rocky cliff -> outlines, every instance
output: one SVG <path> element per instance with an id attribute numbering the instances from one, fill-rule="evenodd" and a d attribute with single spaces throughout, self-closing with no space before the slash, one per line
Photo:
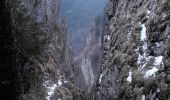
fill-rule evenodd
<path id="1" fill-rule="evenodd" d="M 75 62 L 77 62 L 80 68 L 83 75 L 83 76 L 80 77 L 84 79 L 84 83 L 80 83 L 85 85 L 81 88 L 83 89 L 87 92 L 91 91 L 91 89 L 93 86 L 94 82 L 96 79 L 96 77 L 99 72 L 99 68 L 101 60 L 101 40 L 102 28 L 103 30 L 102 25 L 101 16 L 100 16 L 96 18 L 96 21 L 92 22 L 89 24 L 89 28 L 85 29 L 88 30 L 86 34 L 87 34 L 87 38 L 85 47 L 83 49 L 80 54 L 80 55 L 75 58 Z"/>
<path id="2" fill-rule="evenodd" d="M 170 98 L 170 52 L 170 5 L 170 0 L 109 0 L 107 7 L 107 28 L 105 36 L 104 48 L 100 75 L 98 76 L 98 80 L 95 87 L 95 96 L 97 100 L 159 100 L 169 100 Z"/>
<path id="3" fill-rule="evenodd" d="M 72 62 L 70 58 L 66 60 L 66 56 L 71 56 L 71 52 L 65 53 L 68 49 L 66 46 L 66 32 L 67 34 L 66 25 L 64 19 L 59 16 L 59 0 L 6 0 L 1 0 L 0 3 L 1 7 L 0 11 L 2 16 L 0 17 L 1 45 L 0 52 L 1 56 L 0 63 L 0 96 L 2 100 L 45 100 L 68 99 L 66 100 L 75 99 L 82 99 L 81 91 L 80 91 L 72 84 L 71 79 L 66 77 L 67 72 L 66 68 L 71 67 L 70 63 L 64 65 L 64 61 Z"/>

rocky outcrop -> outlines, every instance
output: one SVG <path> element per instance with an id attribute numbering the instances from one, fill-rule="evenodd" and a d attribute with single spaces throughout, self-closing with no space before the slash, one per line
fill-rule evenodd
<path id="1" fill-rule="evenodd" d="M 0 80 L 0 95 L 3 100 L 47 100 L 66 99 L 70 100 L 71 99 L 83 99 L 83 93 L 72 84 L 71 79 L 66 76 L 68 70 L 66 70 L 67 67 L 71 67 L 71 63 L 63 64 L 65 60 L 65 52 L 67 48 L 66 45 L 66 33 L 67 33 L 65 21 L 64 19 L 60 17 L 58 13 L 59 9 L 59 0 L 14 0 L 16 1 L 10 0 L 2 0 L 0 4 L 1 4 L 1 15 L 0 19 L 2 23 L 0 23 L 1 37 L 1 52 L 0 69 L 1 73 Z M 71 56 L 69 52 L 67 56 Z M 69 63 L 71 59 L 67 59 Z"/>
<path id="2" fill-rule="evenodd" d="M 169 78 L 170 74 L 169 65 L 169 46 L 170 40 L 169 36 L 170 24 L 170 4 L 169 0 L 110 0 L 108 4 L 107 13 L 107 20 L 108 18 L 107 25 L 108 29 L 105 35 L 104 49 L 103 53 L 101 71 L 95 86 L 95 98 L 98 100 L 132 100 L 130 99 L 137 100 L 153 100 L 157 99 L 162 100 L 170 100 L 170 85 Z"/>

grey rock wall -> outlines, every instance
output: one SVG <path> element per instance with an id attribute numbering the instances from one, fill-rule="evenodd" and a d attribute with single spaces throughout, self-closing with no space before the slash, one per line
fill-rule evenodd
<path id="1" fill-rule="evenodd" d="M 96 84 L 95 92 L 97 100 L 153 100 L 157 99 L 162 100 L 169 100 L 170 98 L 169 67 L 169 47 L 170 41 L 169 43 L 169 39 L 170 9 L 170 4 L 169 0 L 110 0 L 107 7 L 107 16 L 108 20 L 107 25 L 108 29 L 105 33 L 105 39 L 101 70 L 101 72 L 98 77 L 98 81 Z"/>
<path id="2" fill-rule="evenodd" d="M 66 36 L 67 32 L 65 20 L 59 16 L 59 0 L 14 0 L 16 1 L 10 0 L 2 0 L 1 7 L 1 15 L 0 20 L 2 21 L 0 25 L 1 35 L 1 56 L 0 69 L 1 73 L 0 88 L 0 95 L 3 100 L 47 100 L 66 99 L 70 100 L 71 99 L 83 99 L 83 93 L 78 89 L 74 86 L 71 79 L 67 78 L 66 74 L 66 69 L 68 66 L 68 70 L 71 66 L 72 68 L 71 63 L 65 64 L 64 63 L 66 57 L 65 52 L 68 48 L 66 44 L 66 40 L 67 40 Z M 71 59 L 67 59 L 69 63 Z M 69 53 L 68 56 L 72 56 Z M 65 67 L 65 69 L 62 68 Z"/>

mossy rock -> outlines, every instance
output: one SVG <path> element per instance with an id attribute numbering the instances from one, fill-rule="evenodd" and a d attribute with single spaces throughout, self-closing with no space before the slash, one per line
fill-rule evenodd
<path id="1" fill-rule="evenodd" d="M 132 85 L 139 87 L 142 87 L 144 84 L 144 78 L 142 73 L 140 72 L 142 71 L 136 70 L 134 72 L 133 70 L 132 77 Z"/>
<path id="2" fill-rule="evenodd" d="M 145 81 L 143 90 L 144 94 L 149 94 L 152 89 L 152 92 L 155 92 L 157 88 L 157 85 L 155 81 L 157 81 L 153 79 L 155 78 L 148 78 L 150 79 L 145 79 L 144 83 Z"/>

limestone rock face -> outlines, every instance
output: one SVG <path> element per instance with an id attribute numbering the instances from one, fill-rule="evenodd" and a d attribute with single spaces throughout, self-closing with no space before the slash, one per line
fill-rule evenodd
<path id="1" fill-rule="evenodd" d="M 1 0 L 1 15 L 0 20 L 1 42 L 0 57 L 1 55 L 0 66 L 0 95 L 3 100 L 47 100 L 66 99 L 70 100 L 71 99 L 82 99 L 82 92 L 80 91 L 72 84 L 71 79 L 66 77 L 67 72 L 66 68 L 70 69 L 72 63 L 64 64 L 66 56 L 71 56 L 70 53 L 65 55 L 65 51 L 69 48 L 66 45 L 66 35 L 67 33 L 65 20 L 59 16 L 58 12 L 59 10 L 59 0 Z M 68 62 L 71 62 L 71 59 L 68 59 Z"/>
<path id="2" fill-rule="evenodd" d="M 169 59 L 170 29 L 170 4 L 169 0 L 109 0 L 107 8 L 107 28 L 105 36 L 104 49 L 103 53 L 101 71 L 98 77 L 98 82 L 96 82 L 95 91 L 95 97 L 99 100 L 151 100 L 157 99 L 162 100 L 170 100 L 170 85 L 169 78 L 170 70 L 169 63 Z"/>
<path id="3" fill-rule="evenodd" d="M 87 36 L 86 44 L 85 46 L 81 52 L 80 55 L 75 58 L 75 63 L 76 61 L 78 65 L 81 70 L 81 72 L 83 76 L 79 75 L 78 77 L 76 75 L 75 78 L 80 78 L 79 79 L 76 84 L 77 84 L 77 86 L 86 91 L 87 94 L 91 90 L 96 79 L 96 77 L 99 71 L 99 68 L 101 60 L 101 43 L 102 27 L 102 20 L 101 16 L 97 16 L 95 21 L 91 21 L 88 28 L 86 29 L 87 33 L 86 32 Z M 85 81 L 81 81 L 81 78 L 85 79 L 83 80 Z"/>

